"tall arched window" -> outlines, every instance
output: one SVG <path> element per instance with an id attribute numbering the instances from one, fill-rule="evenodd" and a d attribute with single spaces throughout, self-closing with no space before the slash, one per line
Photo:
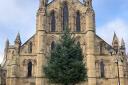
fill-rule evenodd
<path id="1" fill-rule="evenodd" d="M 54 40 L 51 44 L 51 49 L 52 51 L 55 47 L 55 44 Z"/>
<path id="2" fill-rule="evenodd" d="M 63 9 L 63 29 L 64 31 L 67 26 L 68 28 L 68 7 L 66 2 L 64 2 Z"/>
<path id="3" fill-rule="evenodd" d="M 32 53 L 32 42 L 30 42 L 28 46 L 28 53 Z"/>
<path id="4" fill-rule="evenodd" d="M 31 77 L 32 75 L 32 64 L 31 60 L 28 64 L 28 77 Z"/>
<path id="5" fill-rule="evenodd" d="M 55 13 L 53 10 L 51 13 L 51 32 L 55 32 L 56 28 L 56 24 Z"/>
<path id="6" fill-rule="evenodd" d="M 80 42 L 78 40 L 77 45 L 81 46 L 80 45 Z"/>
<path id="7" fill-rule="evenodd" d="M 103 53 L 103 44 L 104 43 L 100 42 L 100 46 L 99 51 L 100 49 L 100 55 L 104 54 Z"/>
<path id="8" fill-rule="evenodd" d="M 76 32 L 80 32 L 81 31 L 80 20 L 80 13 L 81 12 L 77 11 L 76 16 Z"/>
<path id="9" fill-rule="evenodd" d="M 101 61 L 100 64 L 100 70 L 101 78 L 104 78 L 105 76 L 105 72 L 104 68 L 105 66 L 103 61 Z"/>

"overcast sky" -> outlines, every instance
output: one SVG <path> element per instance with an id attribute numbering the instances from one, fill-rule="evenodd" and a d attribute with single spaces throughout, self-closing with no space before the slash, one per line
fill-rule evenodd
<path id="1" fill-rule="evenodd" d="M 35 17 L 39 2 L 38 1 L 40 0 L 0 0 L 1 1 L 0 4 L 0 62 L 2 61 L 4 48 L 6 39 L 8 38 L 9 39 L 11 44 L 13 44 L 15 37 L 17 34 L 17 32 L 20 32 L 22 40 L 22 44 L 23 43 L 32 36 L 35 32 Z M 126 43 L 126 47 L 128 48 L 128 10 L 127 12 L 128 6 L 128 0 L 93 0 L 93 6 L 96 13 L 96 24 L 97 34 L 110 44 L 111 44 L 114 32 L 115 32 L 121 41 L 122 36 L 123 37 Z"/>

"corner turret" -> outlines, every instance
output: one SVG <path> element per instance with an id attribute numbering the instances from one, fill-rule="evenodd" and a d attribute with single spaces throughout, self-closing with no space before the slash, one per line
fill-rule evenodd
<path id="1" fill-rule="evenodd" d="M 9 40 L 7 38 L 5 45 L 4 55 L 5 57 L 6 58 L 9 46 Z"/>
<path id="2" fill-rule="evenodd" d="M 17 50 L 19 54 L 21 44 L 20 33 L 18 33 L 16 38 L 14 42 L 15 42 L 15 47 Z"/>
<path id="3" fill-rule="evenodd" d="M 86 13 L 86 17 L 85 24 L 86 22 L 85 29 L 86 33 L 85 37 L 86 41 L 86 55 L 87 63 L 86 61 L 87 65 L 88 71 L 87 73 L 89 74 L 87 74 L 89 78 L 88 79 L 88 85 L 96 85 L 96 72 L 95 68 L 96 70 L 95 63 L 96 59 L 95 54 L 96 53 L 95 48 L 95 40 L 96 42 L 95 38 L 95 34 L 96 36 L 95 31 L 95 13 L 92 7 L 92 0 L 86 0 L 86 4 L 87 8 Z M 91 64 L 90 62 L 91 60 Z"/>
<path id="4" fill-rule="evenodd" d="M 18 33 L 16 39 L 15 40 L 15 44 L 17 44 L 21 45 L 20 33 Z"/>
<path id="5" fill-rule="evenodd" d="M 45 63 L 41 61 L 45 61 L 45 51 L 46 47 L 44 46 L 46 46 L 46 42 L 43 40 L 45 40 L 46 32 L 46 12 L 47 6 L 46 8 L 47 4 L 47 1 L 49 0 L 40 0 L 40 7 L 37 13 L 36 20 L 36 36 L 37 40 L 36 45 L 37 50 L 36 48 L 37 53 L 37 57 L 36 58 L 38 62 L 37 63 L 37 67 L 38 67 L 36 71 L 36 78 L 37 76 L 36 81 L 36 85 L 43 85 L 43 82 L 42 84 L 43 81 L 42 79 L 44 76 L 43 72 L 42 74 L 43 70 L 44 69 L 39 69 L 42 68 L 45 64 Z"/>
<path id="6" fill-rule="evenodd" d="M 124 39 L 122 38 L 121 42 L 120 51 L 122 55 L 124 55 L 126 50 L 125 45 Z"/>
<path id="7" fill-rule="evenodd" d="M 46 5 L 48 1 L 49 0 L 40 0 L 40 4 L 39 8 L 37 12 L 36 19 L 36 30 L 37 32 L 41 30 L 43 30 L 44 32 L 45 28 L 45 22 L 44 24 L 46 17 Z"/>
<path id="8" fill-rule="evenodd" d="M 9 40 L 7 39 L 6 41 L 5 48 L 8 49 L 9 45 Z"/>
<path id="9" fill-rule="evenodd" d="M 121 47 L 125 48 L 125 43 L 123 38 L 122 37 L 121 43 Z"/>
<path id="10" fill-rule="evenodd" d="M 117 36 L 115 32 L 114 34 L 112 44 L 112 46 L 116 52 L 118 52 L 119 46 L 119 41 Z"/>
<path id="11" fill-rule="evenodd" d="M 92 0 L 86 0 L 85 3 L 87 7 L 92 8 Z"/>
<path id="12" fill-rule="evenodd" d="M 39 8 L 42 8 L 43 6 L 47 6 L 48 2 L 48 0 L 40 0 Z"/>

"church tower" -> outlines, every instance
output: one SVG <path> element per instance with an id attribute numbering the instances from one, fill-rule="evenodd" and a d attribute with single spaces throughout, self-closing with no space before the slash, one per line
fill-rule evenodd
<path id="1" fill-rule="evenodd" d="M 58 36 L 57 32 L 61 34 L 61 33 L 65 28 L 66 27 L 70 28 L 72 33 L 73 32 L 75 31 L 78 33 L 74 34 L 77 35 L 77 34 L 81 36 L 83 34 L 78 34 L 84 32 L 85 32 L 84 36 L 86 37 L 81 37 L 86 43 L 86 51 L 84 55 L 86 55 L 87 61 L 84 61 L 87 63 L 88 75 L 88 85 L 96 85 L 96 80 L 95 63 L 95 15 L 94 11 L 92 7 L 92 0 L 88 0 L 84 1 L 84 3 L 83 10 L 78 10 L 77 8 L 74 12 L 73 9 L 70 7 L 74 7 L 78 4 L 75 4 L 75 1 L 64 0 L 62 1 L 57 0 L 55 1 L 51 1 L 53 2 L 53 6 L 51 3 L 51 8 L 48 4 L 48 0 L 40 0 L 40 3 L 39 8 L 37 13 L 36 28 L 36 37 L 37 43 L 36 41 L 37 51 L 37 66 L 36 79 L 36 83 L 37 85 L 41 85 L 43 84 L 45 80 L 44 79 L 43 80 L 44 76 L 42 68 L 44 64 L 45 65 L 46 58 L 46 54 L 45 54 L 47 49 L 45 48 L 47 48 L 46 41 L 47 43 L 46 39 L 48 35 L 55 36 L 57 36 L 59 37 L 60 35 Z M 83 24 L 83 26 L 80 22 L 82 21 L 82 16 L 85 17 L 83 20 L 86 24 Z M 76 21 L 74 24 L 73 20 L 77 20 Z M 74 30 L 73 26 L 74 27 L 77 28 Z M 56 8 L 55 6 L 54 4 L 56 4 Z M 74 3 L 75 5 L 71 4 Z M 77 3 L 78 1 L 76 0 L 76 1 Z M 73 13 L 77 12 L 76 13 L 76 14 Z M 60 10 L 61 7 L 61 12 Z M 56 21 L 59 20 L 58 22 Z M 81 40 L 80 42 L 82 43 Z M 50 19 L 50 23 L 49 21 Z M 56 40 L 55 38 L 54 40 Z M 82 8 L 82 5 L 81 6 Z M 71 20 L 73 21 L 70 21 Z M 84 30 L 86 31 L 83 31 Z M 43 61 L 45 62 L 42 62 Z"/>

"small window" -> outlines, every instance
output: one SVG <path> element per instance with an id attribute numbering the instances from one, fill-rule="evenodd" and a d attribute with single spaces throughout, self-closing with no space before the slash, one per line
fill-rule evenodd
<path id="1" fill-rule="evenodd" d="M 30 42 L 28 46 L 28 53 L 32 53 L 32 42 Z"/>
<path id="2" fill-rule="evenodd" d="M 32 77 L 32 62 L 29 62 L 28 65 L 28 77 Z"/>
<path id="3" fill-rule="evenodd" d="M 80 42 L 78 40 L 77 45 L 81 46 L 80 45 Z"/>
<path id="4" fill-rule="evenodd" d="M 103 61 L 101 61 L 100 64 L 100 73 L 101 71 L 100 75 L 101 73 L 101 78 L 104 78 L 105 76 L 105 72 L 104 68 L 105 66 Z"/>
<path id="5" fill-rule="evenodd" d="M 100 53 L 101 56 L 103 53 L 103 43 L 101 41 L 100 45 L 100 49 L 99 47 Z"/>
<path id="6" fill-rule="evenodd" d="M 79 10 L 76 14 L 76 32 L 80 32 L 81 31 L 80 20 L 80 13 Z"/>
<path id="7" fill-rule="evenodd" d="M 55 47 L 55 44 L 54 40 L 51 44 L 51 49 L 52 51 Z"/>
<path id="8" fill-rule="evenodd" d="M 56 28 L 56 24 L 55 13 L 53 10 L 51 13 L 51 32 L 55 32 Z"/>

